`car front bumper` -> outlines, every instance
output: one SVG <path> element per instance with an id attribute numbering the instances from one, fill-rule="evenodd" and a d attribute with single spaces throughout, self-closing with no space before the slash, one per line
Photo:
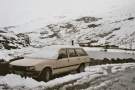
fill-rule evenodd
<path id="1" fill-rule="evenodd" d="M 39 71 L 23 71 L 19 70 L 21 71 L 17 70 L 10 70 L 11 73 L 19 75 L 23 77 L 27 77 L 38 78 L 40 73 Z"/>

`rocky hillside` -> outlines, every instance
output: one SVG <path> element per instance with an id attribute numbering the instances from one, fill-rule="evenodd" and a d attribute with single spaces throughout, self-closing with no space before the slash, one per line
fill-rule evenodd
<path id="1" fill-rule="evenodd" d="M 0 49 L 8 49 L 8 50 L 12 49 L 16 49 L 24 47 L 31 45 L 30 44 L 29 36 L 22 33 L 15 34 L 14 32 L 8 31 L 8 29 L 12 28 L 16 28 L 14 27 L 11 26 L 11 27 L 0 28 Z"/>

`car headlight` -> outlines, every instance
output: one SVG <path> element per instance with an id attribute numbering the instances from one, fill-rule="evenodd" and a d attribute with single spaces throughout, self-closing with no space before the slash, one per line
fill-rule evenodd
<path id="1" fill-rule="evenodd" d="M 27 67 L 27 70 L 35 70 L 35 67 L 34 66 L 31 66 Z"/>

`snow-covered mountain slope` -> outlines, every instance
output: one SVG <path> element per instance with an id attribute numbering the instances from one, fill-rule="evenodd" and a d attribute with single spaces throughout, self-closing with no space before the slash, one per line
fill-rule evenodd
<path id="1" fill-rule="evenodd" d="M 93 17 L 88 16 L 84 17 L 81 17 L 77 19 L 67 21 L 54 24 L 50 24 L 39 28 L 32 32 L 27 32 L 27 35 L 29 35 L 31 39 L 31 45 L 36 46 L 42 46 L 56 44 L 71 44 L 71 41 L 74 40 L 76 44 L 77 43 L 88 43 L 91 45 L 104 45 L 106 44 L 119 46 L 125 48 L 135 48 L 134 44 L 135 42 L 135 25 L 134 27 L 135 21 L 135 17 L 131 16 L 130 17 L 128 16 L 121 19 L 117 19 L 111 20 L 112 18 L 111 19 L 107 18 Z"/>
<path id="2" fill-rule="evenodd" d="M 0 49 L 6 49 L 10 50 L 11 49 L 15 49 L 23 47 L 29 46 L 30 41 L 29 43 L 29 37 L 26 35 L 21 33 L 17 34 L 13 33 L 15 32 L 8 31 L 8 29 L 15 28 L 11 26 L 11 27 L 0 28 Z"/>

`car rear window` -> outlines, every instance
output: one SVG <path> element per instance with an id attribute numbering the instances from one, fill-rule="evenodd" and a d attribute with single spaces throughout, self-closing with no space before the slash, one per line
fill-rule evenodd
<path id="1" fill-rule="evenodd" d="M 80 56 L 87 56 L 87 53 L 82 49 L 75 49 L 77 54 Z"/>

